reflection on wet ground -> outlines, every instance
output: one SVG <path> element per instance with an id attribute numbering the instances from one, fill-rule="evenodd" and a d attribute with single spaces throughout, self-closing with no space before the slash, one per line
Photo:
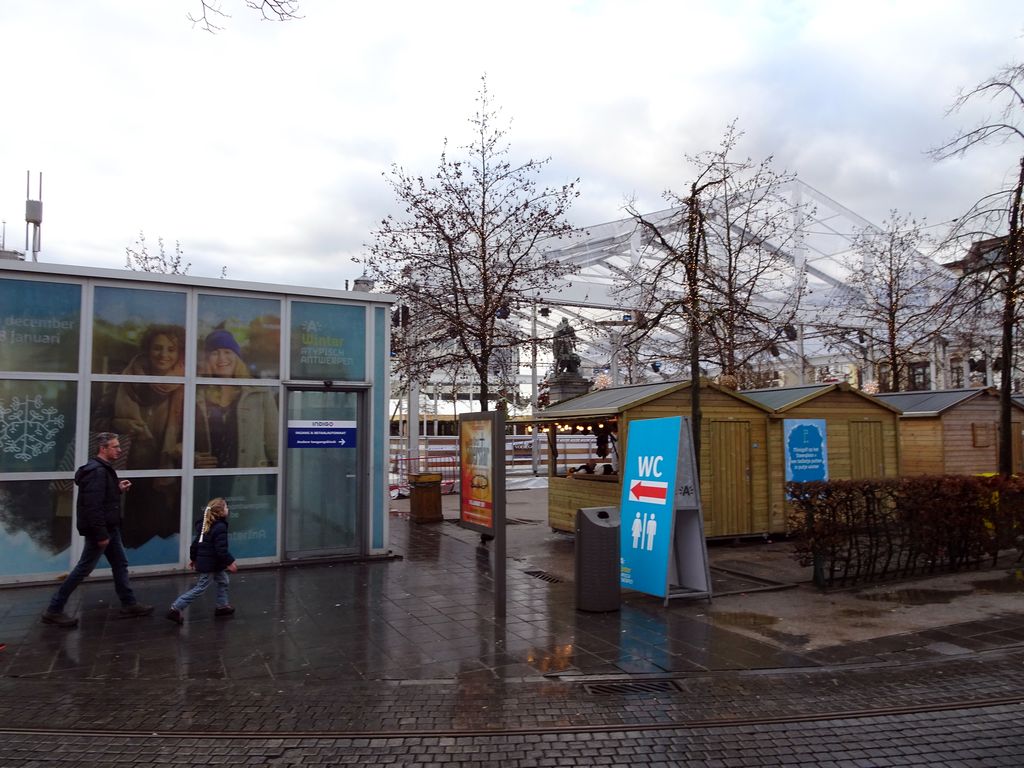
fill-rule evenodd
<path id="1" fill-rule="evenodd" d="M 847 608 L 843 608 L 838 611 L 838 615 L 845 618 L 878 618 L 886 614 L 886 610 L 878 608 L 867 608 L 861 609 Z"/>
<path id="2" fill-rule="evenodd" d="M 956 598 L 972 594 L 973 589 L 962 590 L 952 589 L 930 589 L 909 588 L 877 593 L 871 592 L 858 594 L 857 597 L 864 600 L 884 602 L 892 602 L 905 605 L 917 605 L 948 604 Z"/>
<path id="3" fill-rule="evenodd" d="M 745 612 L 717 612 L 709 615 L 709 618 L 715 623 L 730 626 L 749 628 L 761 628 L 770 626 L 779 622 L 778 617 L 764 615 L 755 613 Z"/>
<path id="4" fill-rule="evenodd" d="M 924 605 L 947 604 L 958 598 L 974 593 L 1009 594 L 1024 592 L 1024 569 L 1018 568 L 1000 577 L 979 579 L 969 582 L 972 588 L 968 589 L 934 589 L 910 588 L 876 592 L 866 591 L 857 595 L 858 599 L 881 602 L 891 602 L 903 605 Z"/>
<path id="5" fill-rule="evenodd" d="M 780 622 L 779 617 L 749 612 L 715 612 L 708 615 L 709 619 L 717 625 L 747 629 L 788 647 L 796 648 L 806 645 L 810 639 L 808 635 L 788 633 L 772 628 Z"/>
<path id="6" fill-rule="evenodd" d="M 1024 570 L 1017 569 L 1000 578 L 976 580 L 971 582 L 977 591 L 984 593 L 1011 593 L 1024 592 Z"/>
<path id="7" fill-rule="evenodd" d="M 775 581 L 771 581 L 755 576 L 736 571 L 722 569 L 711 565 L 710 572 L 714 597 L 721 597 L 729 595 L 788 589 L 797 585 Z"/>

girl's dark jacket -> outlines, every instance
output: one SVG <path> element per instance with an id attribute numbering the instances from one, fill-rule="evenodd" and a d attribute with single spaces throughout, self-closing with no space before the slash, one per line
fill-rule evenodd
<path id="1" fill-rule="evenodd" d="M 228 526 L 226 518 L 214 521 L 200 543 L 199 539 L 202 528 L 202 519 L 197 522 L 195 528 L 195 535 L 190 548 L 190 560 L 194 563 L 196 571 L 200 573 L 211 573 L 223 571 L 236 560 L 228 548 Z"/>

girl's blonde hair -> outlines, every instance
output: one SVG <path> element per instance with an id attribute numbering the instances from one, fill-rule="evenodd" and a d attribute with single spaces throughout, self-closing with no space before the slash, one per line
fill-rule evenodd
<path id="1" fill-rule="evenodd" d="M 219 519 L 223 519 L 227 514 L 227 502 L 221 497 L 216 497 L 208 502 L 204 511 L 203 523 L 199 539 L 201 543 L 206 532 L 207 533 L 214 522 Z"/>

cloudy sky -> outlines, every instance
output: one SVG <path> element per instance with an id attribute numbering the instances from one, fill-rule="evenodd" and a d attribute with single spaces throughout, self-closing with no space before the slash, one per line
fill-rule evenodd
<path id="1" fill-rule="evenodd" d="M 939 225 L 1003 182 L 1020 147 L 987 148 L 966 160 L 936 164 L 923 154 L 980 114 L 944 115 L 960 88 L 978 83 L 1008 63 L 1024 61 L 1024 14 L 1019 0 L 851 2 L 672 2 L 421 2 L 301 0 L 301 21 L 265 23 L 239 0 L 222 0 L 226 28 L 213 36 L 188 22 L 199 0 L 2 0 L 0 11 L 3 127 L 0 133 L 0 217 L 6 220 L 6 248 L 24 248 L 25 172 L 31 170 L 32 195 L 43 172 L 43 261 L 118 268 L 141 229 L 149 240 L 180 241 L 195 275 L 216 275 L 225 264 L 232 279 L 337 287 L 362 271 L 350 258 L 363 252 L 377 222 L 396 207 L 383 175 L 393 163 L 426 175 L 435 167 L 445 137 L 462 145 L 482 73 L 511 127 L 513 158 L 551 156 L 546 182 L 582 181 L 572 222 L 583 227 L 624 217 L 623 202 L 634 195 L 641 208 L 658 209 L 664 188 L 683 189 L 689 178 L 684 156 L 716 147 L 726 124 L 735 117 L 746 134 L 740 150 L 758 159 L 769 154 L 800 178 L 871 221 L 881 222 L 892 207 Z"/>

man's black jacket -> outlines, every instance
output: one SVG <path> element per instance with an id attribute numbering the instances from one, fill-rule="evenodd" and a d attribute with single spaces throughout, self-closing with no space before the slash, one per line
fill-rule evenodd
<path id="1" fill-rule="evenodd" d="M 109 539 L 109 528 L 121 526 L 120 492 L 117 475 L 112 466 L 95 456 L 76 471 L 75 482 L 79 488 L 77 504 L 77 528 L 80 534 L 95 541 Z"/>

